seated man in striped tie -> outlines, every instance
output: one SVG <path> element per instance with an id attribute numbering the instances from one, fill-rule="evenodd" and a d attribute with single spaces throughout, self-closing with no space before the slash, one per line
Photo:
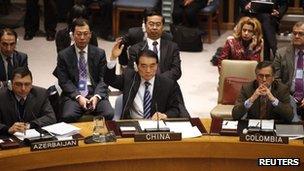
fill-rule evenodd
<path id="1" fill-rule="evenodd" d="M 108 99 L 108 86 L 103 82 L 104 70 L 106 63 L 106 55 L 104 50 L 89 44 L 91 36 L 90 28 L 86 19 L 79 18 L 74 21 L 72 30 L 75 44 L 59 52 L 57 60 L 57 66 L 53 74 L 58 78 L 59 86 L 61 87 L 62 91 L 63 104 L 61 120 L 67 122 L 74 122 L 81 118 L 84 113 L 90 113 L 96 115 L 103 115 L 107 120 L 111 120 L 114 112 Z"/>
<path id="2" fill-rule="evenodd" d="M 123 91 L 123 107 L 122 114 L 120 119 L 157 119 L 176 118 L 180 117 L 177 98 L 177 83 L 171 79 L 160 75 L 156 74 L 158 65 L 158 59 L 157 54 L 152 51 L 147 49 L 140 52 L 139 56 L 136 60 L 138 71 L 131 69 L 126 69 L 122 75 L 116 75 L 115 72 L 116 60 L 118 56 L 117 54 L 123 47 L 118 48 L 120 42 L 118 41 L 112 51 L 112 55 L 109 62 L 107 63 L 107 67 L 105 73 L 105 82 L 113 87 Z"/>
<path id="3" fill-rule="evenodd" d="M 240 119 L 246 116 L 246 119 L 274 119 L 284 123 L 288 123 L 292 121 L 293 117 L 292 108 L 290 104 L 289 90 L 287 86 L 274 79 L 274 68 L 271 62 L 267 61 L 265 61 L 258 63 L 255 70 L 257 79 L 243 86 L 239 96 L 232 111 L 232 115 L 234 119 Z"/>

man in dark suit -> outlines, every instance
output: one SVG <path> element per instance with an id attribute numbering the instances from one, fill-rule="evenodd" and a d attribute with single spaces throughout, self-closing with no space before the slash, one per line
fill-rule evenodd
<path id="1" fill-rule="evenodd" d="M 7 28 L 5 28 L 0 30 L 0 57 L 1 55 L 0 64 L 0 87 L 5 86 L 6 86 L 7 82 L 7 81 L 12 79 L 12 73 L 14 68 L 21 67 L 27 67 L 28 64 L 27 59 L 27 55 L 21 52 L 19 52 L 15 50 L 17 41 L 17 34 L 14 30 Z"/>
<path id="2" fill-rule="evenodd" d="M 39 1 L 37 0 L 26 0 L 26 12 L 24 21 L 24 25 L 25 31 L 24 40 L 32 40 L 35 35 L 39 30 Z M 47 41 L 51 41 L 55 40 L 56 29 L 57 23 L 57 12 L 56 1 L 54 0 L 44 0 L 44 26 L 46 34 L 46 39 Z"/>
<path id="3" fill-rule="evenodd" d="M 289 90 L 287 86 L 279 82 L 274 80 L 274 68 L 271 62 L 267 61 L 258 63 L 256 67 L 256 80 L 247 84 L 248 85 L 243 85 L 242 89 L 233 109 L 232 113 L 233 119 L 241 119 L 244 115 L 248 119 L 273 119 L 278 120 L 282 122 L 287 123 L 291 122 L 293 118 L 292 108 L 290 104 Z"/>
<path id="4" fill-rule="evenodd" d="M 11 87 L 2 88 L 0 91 L 0 134 L 13 134 L 16 132 L 23 132 L 27 129 L 32 128 L 39 128 L 51 124 L 56 123 L 55 115 L 48 99 L 48 95 L 46 89 L 38 87 L 32 85 L 32 75 L 27 67 L 19 67 L 14 70 L 13 75 L 12 83 Z"/>
<path id="5" fill-rule="evenodd" d="M 106 58 L 104 50 L 98 48 L 89 44 L 91 33 L 87 20 L 79 18 L 74 21 L 74 26 L 72 30 L 75 44 L 59 52 L 57 60 L 57 66 L 55 70 L 54 75 L 58 78 L 59 84 L 62 90 L 63 103 L 62 116 L 62 120 L 66 122 L 73 122 L 77 120 L 86 112 L 92 113 L 96 115 L 103 115 L 107 120 L 112 119 L 113 115 L 113 110 L 108 99 L 108 86 L 103 82 L 104 72 L 104 68 L 106 64 Z"/>
<path id="6" fill-rule="evenodd" d="M 190 27 L 194 27 L 198 26 L 198 21 L 197 16 L 199 11 L 207 4 L 207 0 L 174 0 L 174 4 L 172 16 L 173 18 L 173 22 L 175 25 L 184 24 Z M 183 18 L 187 19 L 186 20 L 185 23 L 183 23 Z"/>
<path id="7" fill-rule="evenodd" d="M 158 60 L 157 54 L 150 50 L 144 50 L 138 54 L 140 55 L 136 60 L 138 71 L 135 71 L 132 69 L 127 68 L 122 75 L 115 75 L 115 69 L 116 61 L 115 61 L 120 53 L 122 47 L 118 49 L 120 42 L 118 42 L 114 47 L 112 51 L 112 55 L 109 63 L 108 62 L 105 74 L 105 82 L 113 87 L 123 91 L 123 108 L 122 112 L 121 119 L 138 119 L 143 118 L 147 119 L 151 118 L 155 120 L 158 119 L 175 118 L 180 117 L 179 115 L 178 102 L 176 96 L 177 90 L 177 86 L 176 82 L 168 78 L 161 75 L 157 75 L 156 72 L 157 72 Z"/>
<path id="8" fill-rule="evenodd" d="M 293 107 L 295 116 L 293 121 L 298 121 L 301 119 L 300 116 L 304 117 L 304 89 L 303 87 L 304 83 L 304 79 L 303 72 L 304 42 L 304 22 L 299 22 L 294 25 L 292 34 L 293 34 L 292 40 L 292 44 L 283 48 L 279 49 L 274 60 L 274 65 L 276 73 L 275 75 L 277 79 L 279 79 L 290 88 L 291 102 Z"/>
<path id="9" fill-rule="evenodd" d="M 272 59 L 269 57 L 273 56 L 274 58 L 277 48 L 277 44 L 276 33 L 278 29 L 280 19 L 281 19 L 287 10 L 288 6 L 288 0 L 273 0 L 274 4 L 274 8 L 272 13 L 252 13 L 251 10 L 251 0 L 240 0 L 240 4 L 241 12 L 245 15 L 253 17 L 256 17 L 261 23 L 265 42 L 264 43 L 264 60 L 268 60 Z M 270 53 L 272 50 L 272 54 Z"/>

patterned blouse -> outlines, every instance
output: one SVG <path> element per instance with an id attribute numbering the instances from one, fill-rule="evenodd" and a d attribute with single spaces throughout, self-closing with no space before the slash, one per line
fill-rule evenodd
<path id="1" fill-rule="evenodd" d="M 253 50 L 249 50 L 249 46 L 247 47 L 244 46 L 241 41 L 231 36 L 229 36 L 223 48 L 220 56 L 218 59 L 218 64 L 219 70 L 221 67 L 221 61 L 225 59 L 240 60 L 254 60 L 258 61 L 258 62 L 262 60 L 261 58 L 261 54 L 263 46 L 262 43 L 258 46 L 256 46 Z"/>

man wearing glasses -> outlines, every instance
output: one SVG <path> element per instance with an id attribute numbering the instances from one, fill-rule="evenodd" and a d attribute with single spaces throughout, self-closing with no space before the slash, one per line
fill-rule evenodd
<path id="1" fill-rule="evenodd" d="M 7 87 L 0 90 L 0 135 L 9 134 L 13 134 L 16 132 L 24 132 L 30 128 L 38 128 L 55 123 L 56 123 L 55 115 L 53 110 L 48 99 L 48 95 L 46 89 L 32 85 L 32 75 L 27 67 L 18 67 L 13 71 L 12 78 L 12 85 Z"/>
<path id="2" fill-rule="evenodd" d="M 27 55 L 21 52 L 16 51 L 17 35 L 17 33 L 13 30 L 9 28 L 5 28 L 0 30 L 0 87 L 4 87 L 7 85 L 8 81 L 12 79 L 12 73 L 14 68 L 21 67 L 27 67 L 28 65 L 27 59 Z"/>
<path id="3" fill-rule="evenodd" d="M 104 50 L 88 44 L 92 35 L 87 20 L 80 18 L 74 21 L 72 30 L 75 44 L 59 52 L 57 60 L 57 66 L 53 74 L 58 78 L 59 85 L 62 90 L 62 99 L 63 104 L 61 120 L 67 122 L 75 122 L 85 113 L 90 113 L 96 115 L 103 115 L 107 120 L 111 120 L 114 112 L 108 99 L 108 86 L 103 82 L 104 72 L 104 68 L 106 65 L 106 56 Z"/>
<path id="4" fill-rule="evenodd" d="M 232 113 L 233 119 L 240 119 L 244 118 L 249 119 L 274 119 L 284 123 L 288 123 L 292 121 L 293 117 L 292 108 L 290 104 L 289 90 L 287 86 L 274 79 L 274 68 L 271 62 L 267 61 L 265 61 L 258 63 L 255 70 L 256 74 L 256 80 L 247 84 L 242 87 L 240 94 L 233 109 Z"/>
<path id="5" fill-rule="evenodd" d="M 293 27 L 292 33 L 293 33 L 292 41 L 290 45 L 281 49 L 279 49 L 274 60 L 275 74 L 276 78 L 280 79 L 283 83 L 290 87 L 291 103 L 293 107 L 295 116 L 293 121 L 300 121 L 301 116 L 303 120 L 304 114 L 303 116 L 304 108 L 304 99 L 303 101 L 304 93 L 304 85 L 303 69 L 304 39 L 304 22 L 302 21 L 296 23 Z"/>

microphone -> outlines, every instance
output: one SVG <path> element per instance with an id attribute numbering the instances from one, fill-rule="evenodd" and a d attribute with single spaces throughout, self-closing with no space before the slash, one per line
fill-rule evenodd
<path id="1" fill-rule="evenodd" d="M 160 128 L 159 125 L 159 116 L 157 113 L 157 121 L 156 121 L 157 123 L 157 127 L 155 128 L 147 128 L 146 127 L 145 132 L 170 132 L 170 129 L 166 127 L 164 127 Z M 158 111 L 158 106 L 156 101 L 155 106 L 155 113 L 159 112 Z"/>

